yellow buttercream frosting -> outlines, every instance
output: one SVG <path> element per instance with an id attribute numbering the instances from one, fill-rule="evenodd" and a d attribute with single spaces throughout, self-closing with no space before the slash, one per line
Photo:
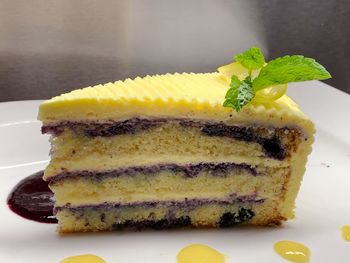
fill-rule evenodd
<path id="1" fill-rule="evenodd" d="M 308 122 L 308 118 L 301 112 L 297 104 L 286 95 L 275 101 L 266 103 L 252 103 L 244 107 L 242 111 L 238 113 L 229 108 L 224 108 L 222 104 L 229 85 L 226 77 L 220 73 L 176 73 L 170 74 L 149 76 L 110 83 L 75 90 L 69 93 L 58 96 L 43 102 L 40 107 L 39 119 L 48 125 L 64 121 L 91 121 L 122 120 L 134 117 L 173 118 L 183 118 L 208 119 L 234 123 L 245 122 L 264 123 L 268 122 L 274 125 L 296 124 L 302 122 Z M 312 130 L 313 125 L 306 125 Z M 301 123 L 301 127 L 306 126 Z"/>

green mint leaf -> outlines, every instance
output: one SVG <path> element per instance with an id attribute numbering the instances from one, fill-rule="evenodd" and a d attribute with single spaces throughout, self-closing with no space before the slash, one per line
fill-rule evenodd
<path id="1" fill-rule="evenodd" d="M 232 75 L 231 78 L 230 87 L 233 88 L 238 88 L 241 83 L 240 79 L 235 75 Z"/>
<path id="2" fill-rule="evenodd" d="M 250 71 L 261 68 L 265 63 L 265 59 L 263 54 L 260 49 L 256 47 L 253 47 L 248 50 L 242 53 L 235 56 L 234 57 L 235 60 L 241 64 Z"/>
<path id="3" fill-rule="evenodd" d="M 256 91 L 272 86 L 282 84 L 286 84 L 292 82 L 297 82 L 311 80 L 322 80 L 327 79 L 331 77 L 330 73 L 321 65 L 313 59 L 309 58 L 299 55 L 294 55 L 292 56 L 286 56 L 274 59 L 269 62 L 266 66 L 262 68 L 258 76 L 253 81 L 253 87 L 255 91 Z"/>
<path id="4" fill-rule="evenodd" d="M 231 79 L 231 85 L 230 83 L 231 88 L 227 91 L 223 105 L 224 107 L 228 107 L 232 108 L 236 111 L 238 112 L 247 104 L 252 100 L 255 95 L 254 89 L 252 88 L 252 84 L 249 77 L 243 81 L 239 81 L 239 79 L 235 76 L 234 75 Z"/>
<path id="5" fill-rule="evenodd" d="M 247 104 L 254 98 L 255 94 L 255 92 L 252 86 L 252 83 L 249 76 L 245 79 L 245 80 L 240 83 L 242 84 L 238 87 L 239 93 L 237 99 L 241 108 L 240 109 Z"/>

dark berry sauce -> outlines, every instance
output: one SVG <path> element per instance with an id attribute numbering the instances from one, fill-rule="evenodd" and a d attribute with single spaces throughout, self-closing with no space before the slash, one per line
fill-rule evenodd
<path id="1" fill-rule="evenodd" d="M 14 187 L 9 196 L 7 202 L 10 209 L 15 213 L 25 218 L 35 221 L 45 223 L 57 223 L 57 220 L 53 214 L 54 201 L 53 200 L 53 194 L 48 186 L 48 182 L 46 182 L 42 179 L 43 171 L 40 171 L 23 179 Z"/>

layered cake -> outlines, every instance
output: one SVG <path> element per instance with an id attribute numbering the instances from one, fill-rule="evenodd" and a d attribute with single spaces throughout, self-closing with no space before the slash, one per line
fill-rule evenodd
<path id="1" fill-rule="evenodd" d="M 219 72 L 202 74 L 187 73 L 148 76 L 75 90 L 43 102 L 40 107 L 39 118 L 43 123 L 42 132 L 51 134 L 51 160 L 44 174 L 44 180 L 48 181 L 55 198 L 55 214 L 58 220 L 60 232 L 97 231 L 148 227 L 158 229 L 189 226 L 198 227 L 227 227 L 241 223 L 257 225 L 273 225 L 294 217 L 294 202 L 304 173 L 307 157 L 311 150 L 314 130 L 312 122 L 287 95 L 267 103 L 249 103 L 239 113 L 222 105 L 229 85 L 225 76 Z"/>

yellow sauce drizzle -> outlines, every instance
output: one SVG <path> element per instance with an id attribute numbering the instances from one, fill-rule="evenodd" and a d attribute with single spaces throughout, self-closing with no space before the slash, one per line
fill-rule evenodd
<path id="1" fill-rule="evenodd" d="M 287 260 L 296 263 L 308 263 L 310 259 L 310 252 L 309 248 L 302 244 L 296 242 L 290 241 L 280 241 L 276 243 L 275 242 L 274 248 L 277 253 L 282 257 Z"/>
<path id="2" fill-rule="evenodd" d="M 342 235 L 343 239 L 349 242 L 350 242 L 350 226 L 348 226 L 344 225 L 343 227 L 342 225 L 341 232 L 342 230 Z"/>
<path id="3" fill-rule="evenodd" d="M 216 250 L 208 246 L 199 244 L 194 244 L 185 247 L 178 253 L 177 258 L 177 262 L 180 263 L 224 263 L 225 261 L 225 256 Z"/>
<path id="4" fill-rule="evenodd" d="M 64 259 L 59 263 L 106 263 L 106 261 L 99 257 L 95 255 L 89 254 L 84 254 L 86 255 L 82 255 L 72 256 Z"/>

